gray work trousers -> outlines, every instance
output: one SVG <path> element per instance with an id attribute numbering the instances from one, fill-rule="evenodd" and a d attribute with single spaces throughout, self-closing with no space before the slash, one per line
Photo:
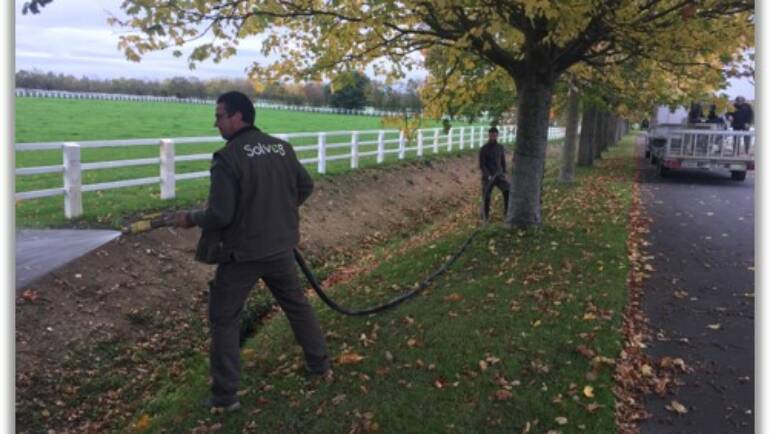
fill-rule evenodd
<path id="1" fill-rule="evenodd" d="M 229 262 L 218 265 L 214 281 L 210 281 L 209 308 L 209 318 L 211 339 L 210 354 L 210 373 L 213 380 L 212 391 L 214 403 L 218 405 L 229 405 L 235 400 L 239 385 L 240 373 L 240 347 L 239 342 L 240 316 L 247 298 L 258 279 L 262 279 L 288 318 L 296 340 L 303 349 L 307 368 L 312 373 L 323 373 L 330 368 L 330 364 L 326 344 L 318 320 L 301 287 L 294 261 L 282 261 L 274 264 L 255 262 Z"/>

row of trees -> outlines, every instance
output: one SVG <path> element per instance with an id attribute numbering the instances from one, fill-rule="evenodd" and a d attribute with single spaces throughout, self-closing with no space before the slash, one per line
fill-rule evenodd
<path id="1" fill-rule="evenodd" d="M 186 61 L 191 66 L 206 60 L 220 61 L 237 54 L 239 41 L 256 35 L 263 39 L 262 52 L 279 60 L 266 64 L 255 61 L 248 74 L 261 83 L 292 81 L 320 81 L 373 67 L 376 75 L 392 80 L 403 79 L 414 66 L 426 66 L 431 74 L 422 90 L 426 113 L 453 115 L 476 111 L 479 104 L 502 110 L 516 104 L 517 138 L 512 173 L 512 194 L 506 221 L 513 227 L 528 228 L 541 225 L 540 204 L 549 118 L 562 99 L 564 106 L 575 107 L 568 96 L 589 107 L 624 118 L 648 111 L 654 104 L 679 104 L 700 98 L 725 86 L 728 67 L 754 47 L 754 0 L 613 0 L 524 0 L 513 2 L 485 2 L 397 0 L 315 2 L 309 1 L 222 2 L 211 0 L 181 3 L 169 0 L 124 0 L 121 6 L 127 18 L 110 18 L 109 23 L 124 30 L 119 46 L 129 60 L 138 61 L 148 52 L 178 47 L 208 37 L 211 43 L 196 46 Z M 52 0 L 36 0 L 42 5 Z"/>
<path id="2" fill-rule="evenodd" d="M 15 73 L 16 87 L 49 90 L 57 90 L 81 92 L 117 93 L 137 95 L 170 96 L 180 98 L 190 98 L 213 99 L 225 91 L 236 90 L 243 92 L 251 97 L 294 105 L 325 106 L 358 109 L 369 106 L 384 110 L 399 111 L 407 109 L 411 111 L 420 111 L 422 107 L 418 91 L 419 83 L 413 80 L 409 81 L 401 88 L 390 86 L 378 81 L 372 81 L 366 75 L 356 72 L 341 75 L 330 83 L 313 82 L 299 83 L 271 83 L 266 86 L 255 86 L 250 80 L 227 78 L 201 80 L 194 77 L 176 77 L 160 80 L 146 80 L 130 78 L 95 79 L 84 76 L 80 78 L 59 73 L 21 70 Z"/>

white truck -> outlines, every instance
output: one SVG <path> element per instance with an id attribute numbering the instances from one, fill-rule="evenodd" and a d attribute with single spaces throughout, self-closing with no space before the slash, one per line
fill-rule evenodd
<path id="1" fill-rule="evenodd" d="M 651 120 L 647 137 L 647 145 L 645 156 L 656 166 L 659 176 L 666 176 L 671 170 L 682 169 L 729 170 L 733 180 L 745 181 L 747 171 L 754 170 L 754 155 L 755 135 L 753 129 L 748 131 L 737 131 L 721 129 L 719 124 L 713 123 L 687 124 L 687 110 L 682 107 L 672 111 L 667 107 L 659 107 Z"/>

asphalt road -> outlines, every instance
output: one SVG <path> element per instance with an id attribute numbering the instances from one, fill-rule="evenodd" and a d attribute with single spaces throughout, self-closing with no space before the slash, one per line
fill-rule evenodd
<path id="1" fill-rule="evenodd" d="M 656 177 L 654 167 L 645 165 L 641 173 L 643 205 L 652 219 L 648 253 L 656 256 L 652 263 L 655 270 L 644 285 L 643 308 L 648 317 L 654 338 L 647 351 L 652 358 L 681 357 L 694 372 L 681 376 L 684 383 L 674 394 L 665 397 L 647 396 L 645 404 L 654 417 L 641 425 L 641 433 L 754 433 L 754 341 L 754 176 L 752 171 L 744 182 L 731 181 L 728 173 L 691 170 L 675 171 L 665 178 Z M 680 415 L 667 409 L 673 399 L 687 407 L 688 413 Z"/>

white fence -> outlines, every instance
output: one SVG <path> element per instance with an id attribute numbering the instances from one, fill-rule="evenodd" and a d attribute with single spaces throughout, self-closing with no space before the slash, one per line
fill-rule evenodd
<path id="1" fill-rule="evenodd" d="M 165 102 L 214 105 L 216 101 L 212 99 L 190 98 L 180 98 L 169 96 L 136 95 L 128 94 L 66 91 L 60 90 L 48 90 L 21 88 L 16 88 L 15 93 L 16 97 L 50 98 L 67 99 L 151 102 Z M 293 105 L 258 99 L 254 105 L 258 108 L 267 108 L 281 110 L 336 114 L 372 116 L 402 116 L 404 112 L 371 109 L 359 110 L 320 106 L 307 106 Z M 411 115 L 413 111 L 407 110 L 407 114 Z"/>
<path id="2" fill-rule="evenodd" d="M 172 199 L 176 195 L 176 181 L 208 177 L 209 171 L 176 173 L 175 163 L 185 161 L 206 161 L 211 159 L 211 154 L 176 155 L 176 145 L 184 144 L 222 142 L 219 136 L 195 137 L 98 141 L 21 143 L 15 145 L 16 152 L 26 152 L 44 150 L 62 150 L 62 165 L 16 168 L 15 176 L 29 176 L 60 172 L 63 176 L 63 187 L 15 193 L 15 199 L 19 201 L 59 195 L 64 195 L 64 210 L 66 218 L 74 218 L 83 214 L 82 193 L 87 192 L 153 184 L 160 184 L 160 199 Z M 408 157 L 421 157 L 428 153 L 439 153 L 441 149 L 448 151 L 478 148 L 485 142 L 487 126 L 452 127 L 446 134 L 442 128 L 419 129 L 411 142 L 407 140 L 404 131 L 392 130 L 339 131 L 323 132 L 273 134 L 283 140 L 299 142 L 314 138 L 313 144 L 293 146 L 302 163 L 306 165 L 315 164 L 318 173 L 326 173 L 327 163 L 336 160 L 349 160 L 351 169 L 359 168 L 359 159 L 367 157 L 376 157 L 376 164 L 384 162 L 387 155 L 395 154 L 400 161 Z M 86 163 L 81 162 L 81 149 L 149 145 L 159 145 L 159 157 L 128 160 L 103 161 Z M 159 165 L 159 176 L 91 184 L 81 184 L 82 171 L 98 170 L 147 165 Z M 513 142 L 517 133 L 514 125 L 499 126 L 499 140 L 503 143 Z M 564 128 L 553 128 L 548 130 L 548 139 L 553 140 L 564 137 Z M 303 154 L 313 156 L 308 158 L 302 158 Z"/>

